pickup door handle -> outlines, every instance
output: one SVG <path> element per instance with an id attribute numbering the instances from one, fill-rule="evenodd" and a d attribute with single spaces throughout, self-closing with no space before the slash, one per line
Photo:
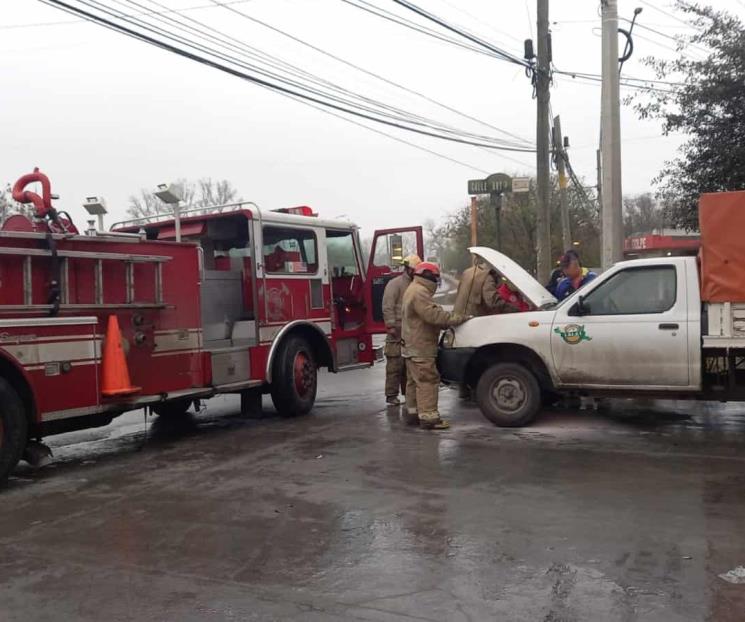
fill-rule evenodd
<path id="1" fill-rule="evenodd" d="M 675 323 L 663 323 L 659 324 L 659 329 L 662 330 L 678 330 L 679 328 L 679 324 Z"/>

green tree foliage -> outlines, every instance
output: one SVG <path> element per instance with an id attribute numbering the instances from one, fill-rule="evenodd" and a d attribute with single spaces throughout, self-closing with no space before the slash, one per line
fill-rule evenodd
<path id="1" fill-rule="evenodd" d="M 635 99 L 635 108 L 641 117 L 661 119 L 664 133 L 679 132 L 688 136 L 677 157 L 666 164 L 656 180 L 659 195 L 667 209 L 672 225 L 688 229 L 698 229 L 697 203 L 701 193 L 745 189 L 745 29 L 742 21 L 730 13 L 684 0 L 677 0 L 675 8 L 688 17 L 696 33 L 679 37 L 678 46 L 679 56 L 674 60 L 647 58 L 644 62 L 656 70 L 658 78 L 672 84 L 660 84 L 659 89 L 639 96 Z M 701 61 L 702 52 L 708 52 Z"/>
<path id="2" fill-rule="evenodd" d="M 222 180 L 214 181 L 210 178 L 204 178 L 195 182 L 181 179 L 174 183 L 181 188 L 183 199 L 182 203 L 183 209 L 205 207 L 241 201 L 236 190 L 228 180 Z M 130 195 L 127 213 L 133 218 L 139 218 L 172 211 L 172 206 L 161 201 L 152 194 L 152 190 L 146 189 L 141 189 L 138 195 Z"/>

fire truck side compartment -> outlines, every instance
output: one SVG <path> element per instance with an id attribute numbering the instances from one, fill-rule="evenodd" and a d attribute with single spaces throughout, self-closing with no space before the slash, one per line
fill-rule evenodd
<path id="1" fill-rule="evenodd" d="M 220 347 L 227 347 L 233 345 L 231 341 L 233 326 L 237 321 L 246 319 L 244 310 L 243 295 L 243 278 L 240 271 L 205 270 L 202 275 L 201 294 L 201 308 L 203 335 L 205 348 Z"/>

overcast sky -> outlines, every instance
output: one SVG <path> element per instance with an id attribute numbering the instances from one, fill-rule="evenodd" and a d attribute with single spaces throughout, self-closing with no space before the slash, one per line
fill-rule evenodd
<path id="1" fill-rule="evenodd" d="M 309 203 L 325 217 L 349 216 L 369 235 L 372 228 L 420 223 L 427 218 L 439 219 L 466 201 L 466 180 L 489 172 L 532 173 L 536 167 L 533 154 L 503 154 L 412 135 L 389 128 L 377 128 L 470 165 L 452 163 L 313 109 L 246 82 L 74 18 L 33 0 L 3 0 L 0 15 L 0 64 L 3 85 L 0 94 L 0 180 L 11 182 L 37 165 L 52 179 L 53 190 L 62 196 L 56 206 L 68 210 L 82 227 L 86 217 L 80 205 L 87 194 L 106 196 L 112 221 L 124 215 L 128 196 L 142 188 L 178 178 L 228 178 L 244 197 L 267 209 Z M 248 0 L 232 6 L 337 55 L 497 127 L 534 141 L 535 103 L 522 68 L 437 41 L 365 13 L 339 0 Z M 472 131 L 497 136 L 496 132 L 455 115 L 298 45 L 219 6 L 182 13 L 302 68 L 378 100 Z M 417 0 L 418 4 L 521 56 L 523 40 L 535 32 L 535 0 Z M 600 73 L 599 3 L 595 0 L 552 0 L 553 61 L 559 69 Z M 551 96 L 554 114 L 561 114 L 564 133 L 572 139 L 570 155 L 577 173 L 595 183 L 595 151 L 598 138 L 600 87 L 557 77 Z M 624 192 L 645 192 L 664 161 L 674 156 L 680 137 L 661 138 L 658 123 L 639 121 L 628 107 L 622 114 Z M 684 25 L 654 7 L 670 12 L 670 0 L 620 0 L 620 14 L 630 17 L 635 6 L 644 7 L 639 22 L 669 35 L 685 31 Z M 647 54 L 673 57 L 673 41 L 648 31 L 638 31 L 635 55 L 623 69 L 626 76 L 652 76 L 638 61 Z M 211 0 L 158 0 L 179 9 L 211 5 Z M 715 0 L 716 6 L 744 15 L 745 9 L 737 0 Z M 417 19 L 388 0 L 368 0 L 378 6 Z M 143 10 L 123 0 L 129 11 Z M 155 11 L 149 0 L 137 0 Z"/>

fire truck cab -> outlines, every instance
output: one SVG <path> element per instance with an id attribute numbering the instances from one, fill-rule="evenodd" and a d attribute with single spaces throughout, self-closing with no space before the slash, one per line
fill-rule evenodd
<path id="1" fill-rule="evenodd" d="M 376 358 L 371 336 L 385 331 L 382 315 L 382 297 L 385 284 L 401 270 L 400 261 L 408 252 L 423 255 L 422 227 L 376 231 L 367 258 L 356 226 L 346 221 L 321 219 L 306 206 L 268 211 L 252 203 L 235 204 L 183 211 L 176 222 L 170 213 L 115 224 L 109 232 L 88 231 L 81 236 L 68 221 L 11 217 L 0 230 L 0 403 L 0 481 L 14 468 L 29 443 L 47 435 L 106 424 L 121 413 L 147 406 L 163 417 L 184 414 L 195 401 L 222 393 L 241 393 L 243 410 L 260 404 L 261 395 L 269 392 L 279 414 L 294 415 L 310 412 L 315 400 L 319 367 L 337 372 L 371 366 Z M 127 377 L 125 392 L 107 391 L 106 357 L 107 326 L 113 316 L 117 319 Z M 35 205 L 51 205 L 47 179 L 42 199 L 30 192 L 16 195 Z"/>

